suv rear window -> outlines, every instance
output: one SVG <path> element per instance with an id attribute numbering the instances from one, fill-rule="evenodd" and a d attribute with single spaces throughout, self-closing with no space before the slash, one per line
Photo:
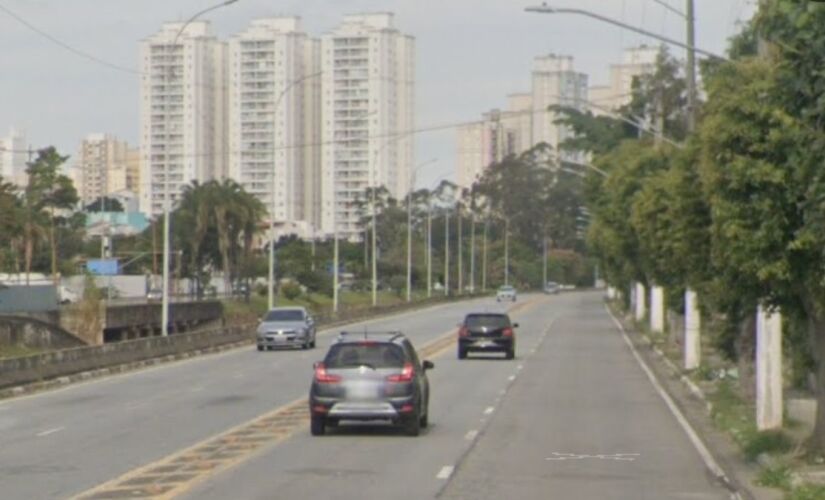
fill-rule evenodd
<path id="1" fill-rule="evenodd" d="M 304 320 L 304 315 L 303 311 L 299 310 L 273 310 L 268 313 L 263 321 L 271 322 L 278 321 L 300 321 Z"/>
<path id="2" fill-rule="evenodd" d="M 406 360 L 404 350 L 397 345 L 385 342 L 381 343 L 366 341 L 362 343 L 345 343 L 333 345 L 327 355 L 324 364 L 329 369 L 352 367 L 368 365 L 374 368 L 402 368 Z"/>
<path id="3" fill-rule="evenodd" d="M 504 328 L 510 326 L 510 322 L 509 317 L 505 315 L 489 314 L 482 315 L 468 315 L 465 322 L 467 327 L 471 328 L 482 327 Z"/>

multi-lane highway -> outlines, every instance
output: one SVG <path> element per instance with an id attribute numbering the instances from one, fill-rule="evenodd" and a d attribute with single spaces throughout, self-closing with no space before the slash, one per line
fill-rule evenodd
<path id="1" fill-rule="evenodd" d="M 335 332 L 322 332 L 317 350 L 261 353 L 247 348 L 82 384 L 29 397 L 0 402 L 0 497 L 5 499 L 54 498 L 131 498 L 144 496 L 227 499 L 312 498 L 349 499 L 420 498 L 554 498 L 598 499 L 729 498 L 728 492 L 712 479 L 700 454 L 632 354 L 603 307 L 599 293 L 575 293 L 556 296 L 524 296 L 516 305 L 501 306 L 489 299 L 440 306 L 348 327 L 352 330 L 403 330 L 436 366 L 431 373 L 431 426 L 415 439 L 383 426 L 342 428 L 322 437 L 310 437 L 304 402 L 312 374 L 312 362 L 321 359 Z M 467 311 L 508 309 L 519 324 L 516 359 L 456 359 L 454 344 L 444 340 Z"/>

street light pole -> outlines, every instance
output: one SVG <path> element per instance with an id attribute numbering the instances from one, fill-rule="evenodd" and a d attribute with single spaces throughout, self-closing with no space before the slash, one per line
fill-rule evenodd
<path id="1" fill-rule="evenodd" d="M 471 271 L 470 276 L 470 285 L 471 293 L 476 294 L 475 285 L 475 254 L 476 250 L 475 241 L 475 235 L 476 231 L 475 222 L 475 214 L 473 210 L 471 210 L 470 218 L 471 226 L 471 241 L 470 264 Z"/>
<path id="2" fill-rule="evenodd" d="M 444 295 L 447 296 L 449 295 L 449 209 L 445 209 L 445 254 L 444 267 L 445 271 L 444 288 Z"/>
<path id="3" fill-rule="evenodd" d="M 570 8 L 558 8 L 545 5 L 529 7 L 525 9 L 528 12 L 551 14 L 559 13 L 577 14 L 589 17 L 610 24 L 659 40 L 672 45 L 691 50 L 708 57 L 725 61 L 729 61 L 728 58 L 696 47 L 689 41 L 685 43 L 658 34 L 587 10 Z M 691 5 L 687 14 L 690 23 L 693 16 L 693 10 Z"/>
<path id="4" fill-rule="evenodd" d="M 489 219 L 485 217 L 484 228 L 483 244 L 482 259 L 482 291 L 486 293 L 487 287 L 487 255 L 488 233 Z"/>
<path id="5" fill-rule="evenodd" d="M 170 234 L 171 230 L 170 213 L 171 205 L 169 197 L 170 195 L 169 187 L 171 166 L 167 162 L 164 180 L 164 205 L 163 209 L 164 215 L 163 240 L 162 281 L 161 328 L 161 335 L 165 337 L 169 335 L 169 283 L 170 261 Z M 227 0 L 196 13 L 183 24 L 177 33 L 171 46 L 173 52 L 177 46 L 180 37 L 188 25 L 204 14 L 235 3 L 239 0 Z M 174 75 L 174 67 L 171 63 L 169 66 L 169 80 L 165 86 L 167 92 Z"/>
<path id="6" fill-rule="evenodd" d="M 408 211 L 407 246 L 407 261 L 406 290 L 406 298 L 407 302 L 411 302 L 412 272 L 412 198 L 416 177 L 418 170 L 425 166 L 438 161 L 434 158 L 420 164 L 414 168 L 412 172 L 408 189 L 408 200 L 407 207 Z"/>
<path id="7" fill-rule="evenodd" d="M 275 225 L 276 199 L 276 173 L 273 165 L 271 180 L 271 195 L 269 245 L 268 294 L 268 308 L 272 309 L 274 305 L 275 271 L 275 252 L 274 248 L 275 242 Z M 283 99 L 291 89 L 307 80 L 321 75 L 323 72 L 316 72 L 311 74 L 303 76 L 290 82 L 281 92 L 275 102 L 273 109 L 273 116 L 276 115 Z M 273 160 L 275 156 L 273 153 Z"/>
<path id="8" fill-rule="evenodd" d="M 505 264 L 504 269 L 505 285 L 509 285 L 509 220 L 505 220 Z"/>
<path id="9" fill-rule="evenodd" d="M 432 202 L 428 197 L 427 235 L 427 250 L 426 254 L 427 266 L 427 297 L 431 299 L 432 293 Z"/>

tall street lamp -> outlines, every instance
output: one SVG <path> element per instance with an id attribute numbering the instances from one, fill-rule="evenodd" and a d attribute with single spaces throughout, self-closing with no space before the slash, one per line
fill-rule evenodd
<path id="1" fill-rule="evenodd" d="M 414 188 L 416 176 L 418 170 L 437 161 L 437 157 L 420 164 L 414 168 L 412 172 L 408 190 L 407 213 L 407 255 L 406 298 L 407 302 L 411 302 L 412 274 L 412 196 Z"/>
<path id="2" fill-rule="evenodd" d="M 275 269 L 275 253 L 274 249 L 275 241 L 275 235 L 276 189 L 276 173 L 273 165 L 271 180 L 271 196 L 270 219 L 269 258 L 268 281 L 268 308 L 272 309 L 274 305 Z M 294 87 L 309 79 L 320 76 L 324 72 L 316 72 L 291 81 L 283 90 L 276 99 L 273 109 L 273 116 L 275 116 L 285 95 Z"/>
<path id="3" fill-rule="evenodd" d="M 164 205 L 163 209 L 164 215 L 163 241 L 162 286 L 161 325 L 161 332 L 162 336 L 168 336 L 169 318 L 169 280 L 170 258 L 170 233 L 171 229 L 170 214 L 171 203 L 169 198 L 170 194 L 169 190 L 170 174 L 171 166 L 167 162 L 164 180 Z M 193 22 L 201 16 L 210 12 L 237 2 L 239 0 L 226 0 L 198 12 L 188 19 L 180 28 L 175 37 L 171 46 L 172 50 L 176 48 L 180 37 L 187 27 Z M 171 63 L 169 66 L 169 80 L 166 85 L 167 89 L 174 77 L 174 67 Z"/>
<path id="4" fill-rule="evenodd" d="M 432 201 L 431 196 L 428 196 L 428 208 L 427 231 L 427 280 L 427 295 L 429 299 L 432 295 Z M 430 190 L 430 195 L 434 189 L 445 179 L 452 174 L 444 174 L 433 182 L 432 187 Z"/>
<path id="5" fill-rule="evenodd" d="M 674 39 L 663 36 L 600 14 L 583 9 L 553 7 L 546 5 L 528 7 L 524 10 L 528 12 L 548 14 L 576 14 L 585 16 L 635 32 L 664 42 L 673 45 L 690 50 L 708 57 L 725 61 L 730 60 L 726 57 L 697 47 L 690 43 L 684 43 Z M 690 22 L 693 18 L 692 13 L 688 17 Z"/>

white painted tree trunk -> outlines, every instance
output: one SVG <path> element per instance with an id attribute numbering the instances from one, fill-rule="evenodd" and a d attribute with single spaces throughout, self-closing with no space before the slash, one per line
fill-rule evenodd
<path id="1" fill-rule="evenodd" d="M 635 317 L 636 321 L 644 321 L 646 314 L 646 289 L 644 285 L 640 283 L 635 283 Z"/>
<path id="2" fill-rule="evenodd" d="M 756 371 L 756 398 L 757 426 L 760 431 L 781 428 L 783 420 L 782 351 L 782 326 L 781 315 L 777 312 L 770 313 L 760 306 L 757 318 Z"/>
<path id="3" fill-rule="evenodd" d="M 665 325 L 665 314 L 664 293 L 664 289 L 658 286 L 654 286 L 651 288 L 650 311 L 650 328 L 653 333 L 663 333 Z"/>
<path id="4" fill-rule="evenodd" d="M 701 318 L 698 306 L 698 298 L 696 292 L 689 289 L 685 292 L 685 325 L 684 348 L 684 366 L 686 370 L 693 370 L 699 368 L 701 361 Z"/>

